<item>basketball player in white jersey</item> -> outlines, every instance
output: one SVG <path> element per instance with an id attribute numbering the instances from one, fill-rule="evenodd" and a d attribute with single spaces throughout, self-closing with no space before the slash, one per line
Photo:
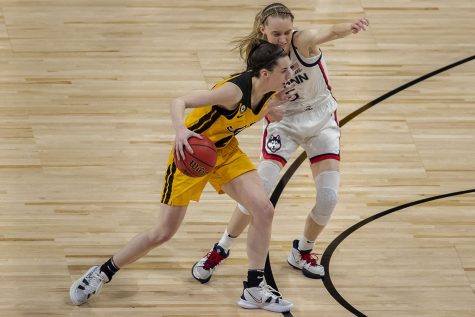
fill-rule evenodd
<path id="1" fill-rule="evenodd" d="M 324 43 L 366 30 L 370 22 L 365 18 L 361 18 L 351 23 L 338 24 L 326 29 L 307 29 L 300 31 L 294 30 L 293 23 L 294 16 L 286 6 L 280 3 L 273 3 L 260 11 L 256 16 L 252 33 L 236 42 L 242 57 L 246 57 L 253 42 L 258 39 L 265 39 L 274 44 L 280 45 L 291 58 L 291 68 L 294 72 L 294 76 L 287 84 L 296 83 L 296 99 L 283 105 L 283 112 L 270 114 L 266 118 L 263 136 L 261 160 L 258 167 L 258 172 L 263 181 L 266 191 L 270 194 L 278 181 L 280 171 L 299 145 L 303 147 L 309 159 L 316 189 L 315 206 L 309 211 L 302 236 L 292 242 L 292 248 L 287 260 L 291 266 L 302 271 L 305 276 L 311 278 L 322 278 L 325 273 L 324 268 L 318 263 L 315 255 L 311 253 L 317 238 L 329 221 L 336 205 L 340 178 L 339 170 L 340 152 L 340 130 L 336 113 L 337 103 L 332 94 L 324 56 L 319 46 Z M 207 254 L 193 266 L 192 275 L 202 283 L 208 282 L 217 266 L 228 257 L 232 241 L 243 231 L 250 221 L 249 213 L 243 206 L 238 205 L 222 237 Z"/>

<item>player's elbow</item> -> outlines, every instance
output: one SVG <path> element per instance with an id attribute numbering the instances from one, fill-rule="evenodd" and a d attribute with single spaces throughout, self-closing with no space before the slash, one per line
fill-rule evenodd
<path id="1" fill-rule="evenodd" d="M 173 109 L 178 107 L 187 108 L 187 104 L 183 97 L 178 97 L 174 99 L 173 99 L 170 104 L 170 108 Z"/>

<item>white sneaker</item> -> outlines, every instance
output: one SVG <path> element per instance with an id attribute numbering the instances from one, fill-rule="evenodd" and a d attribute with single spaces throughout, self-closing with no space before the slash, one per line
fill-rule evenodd
<path id="1" fill-rule="evenodd" d="M 317 261 L 316 255 L 311 253 L 311 250 L 303 251 L 298 249 L 299 240 L 293 240 L 293 247 L 289 256 L 288 257 L 288 264 L 297 269 L 300 269 L 305 276 L 310 278 L 317 279 L 323 278 L 325 274 L 324 266 L 318 264 Z"/>
<path id="2" fill-rule="evenodd" d="M 212 249 L 201 259 L 193 265 L 192 270 L 192 274 L 194 278 L 202 283 L 206 283 L 210 280 L 213 273 L 221 262 L 229 256 L 230 251 L 226 252 L 223 248 L 216 243 Z"/>
<path id="3" fill-rule="evenodd" d="M 109 282 L 108 277 L 102 272 L 100 272 L 100 266 L 93 266 L 81 277 L 75 281 L 72 285 L 70 289 L 70 299 L 74 305 L 81 305 L 88 301 L 91 295 L 95 294 L 99 294 L 103 284 Z"/>
<path id="4" fill-rule="evenodd" d="M 256 287 L 248 287 L 247 282 L 243 281 L 244 289 L 239 302 L 238 303 L 240 307 L 248 309 L 262 309 L 278 313 L 289 312 L 293 306 L 293 304 L 286 300 L 282 298 L 281 294 L 277 291 L 268 285 L 263 281 Z"/>

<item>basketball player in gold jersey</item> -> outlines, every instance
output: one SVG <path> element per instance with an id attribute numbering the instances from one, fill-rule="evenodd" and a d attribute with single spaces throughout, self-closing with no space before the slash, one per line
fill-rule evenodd
<path id="1" fill-rule="evenodd" d="M 315 205 L 309 212 L 304 226 L 302 236 L 293 240 L 291 250 L 287 259 L 289 265 L 300 270 L 307 277 L 316 279 L 324 277 L 325 271 L 311 252 L 317 238 L 329 221 L 337 202 L 338 190 L 340 177 L 339 172 L 340 150 L 340 130 L 336 114 L 337 103 L 331 92 L 325 58 L 320 48 L 321 44 L 364 31 L 369 24 L 367 18 L 361 18 L 349 23 L 336 24 L 329 28 L 296 30 L 293 26 L 294 15 L 283 3 L 273 3 L 262 9 L 256 16 L 252 33 L 236 42 L 242 56 L 246 57 L 249 52 L 249 44 L 256 39 L 265 39 L 280 46 L 289 54 L 293 76 L 288 82 L 295 84 L 295 97 L 281 106 L 285 111 L 281 120 L 266 120 L 264 126 L 262 153 L 258 168 L 258 172 L 269 195 L 278 181 L 280 171 L 299 145 L 306 151 L 315 183 L 316 193 Z M 244 230 L 250 220 L 249 211 L 239 203 L 222 237 L 207 254 L 193 266 L 192 275 L 202 283 L 208 282 L 217 266 L 228 257 L 232 241 Z"/>
<path id="2" fill-rule="evenodd" d="M 70 299 L 76 305 L 80 305 L 88 301 L 91 295 L 98 293 L 103 284 L 110 282 L 114 274 L 121 268 L 139 259 L 155 248 L 167 241 L 175 234 L 183 220 L 190 200 L 198 201 L 206 183 L 210 182 L 219 193 L 226 193 L 249 210 L 255 219 L 249 227 L 247 250 L 249 261 L 248 277 L 238 305 L 244 308 L 258 308 L 276 312 L 285 312 L 291 310 L 292 304 L 264 283 L 263 271 L 268 250 L 274 209 L 252 162 L 239 148 L 236 134 L 258 121 L 271 109 L 289 100 L 292 96 L 290 89 L 283 89 L 284 83 L 291 78 L 290 61 L 284 50 L 277 45 L 261 40 L 253 42 L 247 62 L 247 70 L 223 81 L 215 86 L 212 90 L 192 93 L 173 100 L 170 107 L 171 117 L 176 134 L 174 148 L 171 152 L 165 177 L 160 216 L 160 221 L 150 229 L 136 236 L 124 247 L 101 266 L 93 266 L 86 273 L 73 283 L 70 289 Z M 173 161 L 175 156 L 179 159 L 184 159 L 184 149 L 193 152 L 187 140 L 190 136 L 201 138 L 200 134 L 205 135 L 213 141 L 218 149 L 216 166 L 208 175 L 198 178 L 192 178 L 179 171 Z M 184 121 L 185 108 L 195 108 L 191 112 Z"/>

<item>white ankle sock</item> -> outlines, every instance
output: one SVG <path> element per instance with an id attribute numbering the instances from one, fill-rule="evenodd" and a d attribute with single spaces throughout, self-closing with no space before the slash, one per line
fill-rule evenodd
<path id="1" fill-rule="evenodd" d="M 237 238 L 235 237 L 231 237 L 227 231 L 227 229 L 226 229 L 218 243 L 226 252 L 230 249 L 232 242 Z"/>
<path id="2" fill-rule="evenodd" d="M 314 246 L 315 241 L 312 241 L 308 240 L 305 236 L 301 236 L 303 237 L 299 240 L 298 248 L 301 252 L 302 251 L 312 250 Z"/>

